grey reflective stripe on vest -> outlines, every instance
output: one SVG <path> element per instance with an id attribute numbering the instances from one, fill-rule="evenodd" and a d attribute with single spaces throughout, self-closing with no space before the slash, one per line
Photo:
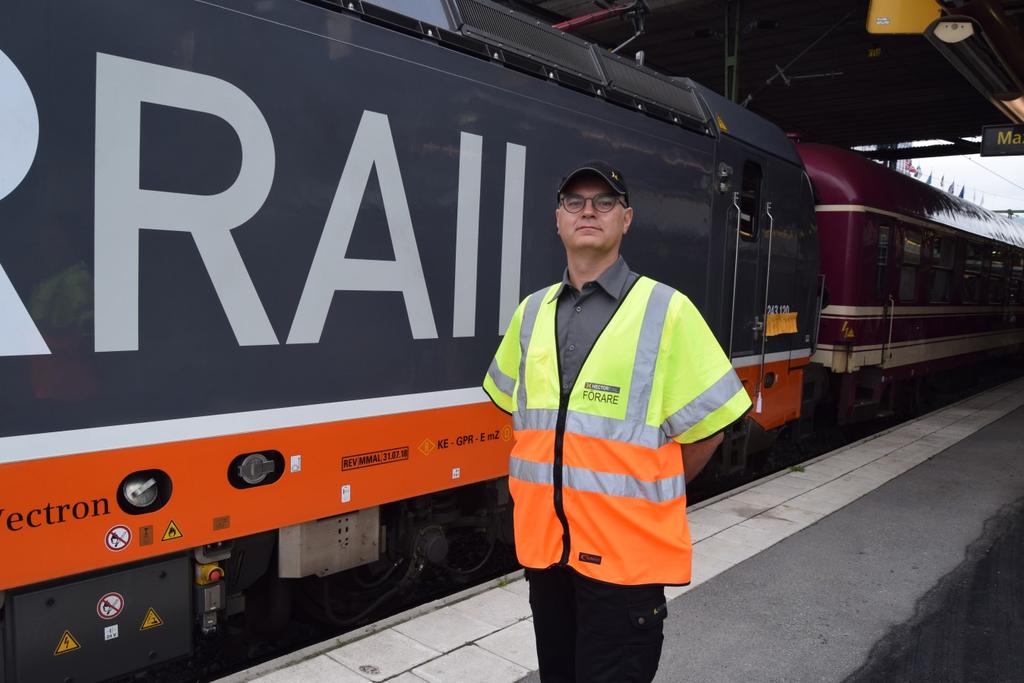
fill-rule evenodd
<path id="1" fill-rule="evenodd" d="M 512 456 L 509 462 L 509 477 L 532 483 L 539 484 L 553 485 L 553 464 L 549 463 L 542 463 L 525 460 Z"/>
<path id="2" fill-rule="evenodd" d="M 514 428 L 517 430 L 553 430 L 556 428 L 558 409 L 535 409 L 518 410 L 514 416 Z"/>
<path id="3" fill-rule="evenodd" d="M 655 503 L 662 503 L 678 499 L 685 495 L 685 480 L 682 474 L 653 481 L 645 481 L 627 475 L 593 471 L 588 469 L 568 466 L 563 466 L 563 486 L 570 489 L 612 496 L 636 498 Z M 510 460 L 509 477 L 536 484 L 553 485 L 553 477 L 552 464 L 534 462 L 512 457 Z"/>
<path id="4" fill-rule="evenodd" d="M 645 481 L 626 475 L 601 472 L 580 468 L 565 466 L 563 481 L 567 488 L 613 496 L 637 498 L 656 503 L 661 503 L 677 499 L 685 495 L 685 480 L 682 474 L 653 481 Z"/>
<path id="5" fill-rule="evenodd" d="M 680 410 L 668 417 L 662 425 L 662 430 L 671 437 L 681 435 L 693 427 L 710 414 L 721 407 L 742 389 L 742 383 L 731 366 L 725 372 L 722 377 Z"/>
<path id="6" fill-rule="evenodd" d="M 660 428 L 637 422 L 593 415 L 569 410 L 567 414 L 565 432 L 570 433 L 639 445 L 647 448 L 656 449 L 668 442 L 668 438 Z M 514 428 L 518 430 L 555 430 L 557 420 L 558 409 L 530 409 L 514 415 Z"/>
<path id="7" fill-rule="evenodd" d="M 666 316 L 673 290 L 665 285 L 657 283 L 652 290 L 647 303 L 635 353 L 626 417 L 626 421 L 641 425 L 645 425 L 652 388 L 656 363 Z"/>
<path id="8" fill-rule="evenodd" d="M 494 359 L 491 364 L 488 370 L 488 374 L 498 389 L 511 397 L 515 387 L 515 379 L 503 373 L 499 367 L 496 359 Z"/>
<path id="9" fill-rule="evenodd" d="M 526 363 L 529 345 L 537 318 L 540 306 L 544 298 L 543 294 L 548 290 L 542 290 L 529 295 L 525 304 L 520 326 L 520 350 L 519 387 L 517 395 L 517 412 L 515 416 L 517 421 L 521 419 L 527 408 L 526 371 Z"/>
<path id="10" fill-rule="evenodd" d="M 624 420 L 599 416 L 573 411 L 568 411 L 565 431 L 582 435 L 634 444 L 649 448 L 656 449 L 665 444 L 668 440 L 660 428 L 648 425 L 642 421 Z"/>

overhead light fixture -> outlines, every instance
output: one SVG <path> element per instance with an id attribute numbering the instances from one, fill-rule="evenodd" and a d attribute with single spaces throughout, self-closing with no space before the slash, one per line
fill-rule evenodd
<path id="1" fill-rule="evenodd" d="M 979 22 L 968 16 L 945 16 L 931 23 L 925 31 L 925 37 L 970 83 L 1011 120 L 1016 123 L 1024 123 L 1024 87 L 1021 83 L 1019 74 L 1015 74 L 994 46 Z"/>
<path id="2" fill-rule="evenodd" d="M 1015 115 L 1018 123 L 1024 122 L 1024 96 L 1022 96 L 1015 99 L 1016 100 L 1005 101 L 1004 105 L 1012 111 Z"/>
<path id="3" fill-rule="evenodd" d="M 974 24 L 968 21 L 951 21 L 943 20 L 936 23 L 934 27 L 934 34 L 937 39 L 945 43 L 958 43 L 974 35 Z"/>

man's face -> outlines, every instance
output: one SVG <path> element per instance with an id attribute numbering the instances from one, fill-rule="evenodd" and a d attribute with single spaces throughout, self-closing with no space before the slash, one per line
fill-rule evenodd
<path id="1" fill-rule="evenodd" d="M 556 224 L 558 233 L 568 253 L 577 253 L 594 252 L 596 256 L 618 251 L 623 237 L 628 230 L 632 220 L 633 212 L 632 208 L 624 207 L 620 196 L 605 182 L 597 176 L 586 175 L 573 180 L 562 192 L 562 196 L 577 195 L 591 200 L 596 196 L 602 194 L 611 194 L 619 198 L 612 210 L 607 212 L 598 211 L 593 201 L 586 201 L 582 210 L 577 213 L 570 213 L 560 203 L 556 211 Z"/>

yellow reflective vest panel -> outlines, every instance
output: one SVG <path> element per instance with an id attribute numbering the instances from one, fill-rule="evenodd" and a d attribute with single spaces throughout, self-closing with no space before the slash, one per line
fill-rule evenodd
<path id="1" fill-rule="evenodd" d="M 515 438 L 509 465 L 509 485 L 515 504 L 516 549 L 520 564 L 535 569 L 563 563 L 589 578 L 622 585 L 689 583 L 691 574 L 691 545 L 686 520 L 685 480 L 679 444 L 695 442 L 720 431 L 748 411 L 751 401 L 705 321 L 687 297 L 664 285 L 642 276 L 626 295 L 591 350 L 570 393 L 561 393 L 556 332 L 557 284 L 528 296 L 518 307 L 484 380 L 484 388 L 495 403 L 513 415 Z"/>

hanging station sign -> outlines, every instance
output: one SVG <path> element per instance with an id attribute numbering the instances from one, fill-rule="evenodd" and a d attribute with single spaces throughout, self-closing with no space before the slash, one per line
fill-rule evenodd
<path id="1" fill-rule="evenodd" d="M 1024 125 L 999 125 L 983 127 L 981 150 L 981 156 L 995 156 L 1024 155 Z"/>

